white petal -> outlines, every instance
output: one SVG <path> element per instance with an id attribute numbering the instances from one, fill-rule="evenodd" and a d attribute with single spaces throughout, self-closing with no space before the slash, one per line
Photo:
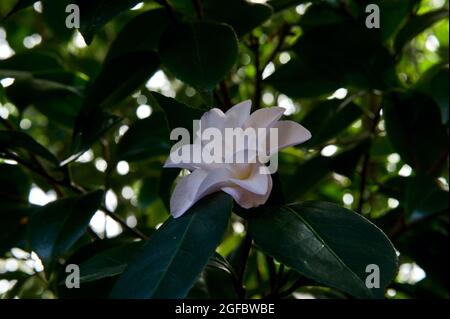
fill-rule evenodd
<path id="1" fill-rule="evenodd" d="M 191 171 L 197 168 L 201 167 L 201 163 L 194 163 L 193 160 L 194 145 L 192 144 L 186 144 L 175 150 L 171 152 L 171 153 L 167 159 L 163 167 L 166 168 L 179 168 L 191 170 Z M 174 153 L 188 154 L 191 155 L 187 158 L 183 158 L 183 162 L 174 161 Z"/>
<path id="2" fill-rule="evenodd" d="M 244 123 L 245 123 L 250 116 L 251 108 L 251 100 L 247 100 L 238 104 L 237 104 L 228 110 L 225 115 L 226 115 L 226 122 L 224 128 L 233 128 L 242 127 Z"/>
<path id="3" fill-rule="evenodd" d="M 253 164 L 251 170 L 250 176 L 249 176 L 244 179 L 232 178 L 231 181 L 236 185 L 252 193 L 259 195 L 265 195 L 268 190 L 271 177 L 269 174 L 260 174 L 259 169 L 260 165 Z"/>
<path id="4" fill-rule="evenodd" d="M 175 188 L 173 192 L 171 197 L 170 204 L 171 213 L 174 218 L 177 218 L 184 214 L 196 201 L 196 197 L 199 188 L 202 183 L 205 179 L 208 174 L 205 170 L 198 169 L 190 174 L 180 179 Z"/>
<path id="5" fill-rule="evenodd" d="M 259 206 L 265 203 L 269 197 L 272 189 L 272 180 L 270 175 L 266 175 L 268 176 L 268 189 L 266 193 L 262 195 L 258 195 L 238 186 L 232 187 L 225 187 L 221 190 L 231 195 L 236 202 L 242 207 L 246 209 Z"/>
<path id="6" fill-rule="evenodd" d="M 200 120 L 201 122 L 202 130 L 212 127 L 220 127 L 225 119 L 225 115 L 221 110 L 217 108 L 214 108 L 204 113 Z"/>
<path id="7" fill-rule="evenodd" d="M 266 128 L 272 126 L 275 122 L 279 120 L 284 113 L 285 109 L 280 107 L 272 107 L 270 108 L 266 108 L 260 109 L 251 114 L 250 118 L 246 122 L 244 125 L 245 128 Z"/>
<path id="8" fill-rule="evenodd" d="M 293 121 L 279 121 L 273 125 L 274 128 L 278 128 L 278 145 L 277 149 L 271 146 L 271 154 L 272 154 L 283 148 L 303 143 L 304 142 L 311 138 L 311 134 L 308 130 L 298 123 Z M 266 143 L 269 145 L 269 142 Z"/>
<path id="9" fill-rule="evenodd" d="M 218 168 L 208 172 L 207 176 L 202 183 L 199 188 L 197 194 L 197 200 L 203 197 L 219 190 L 223 187 L 227 186 L 231 184 L 232 173 L 229 169 L 225 168 Z"/>
<path id="10" fill-rule="evenodd" d="M 199 200 L 208 195 L 220 190 L 221 188 L 230 184 L 231 172 L 227 169 L 222 168 L 210 171 L 199 169 L 184 177 L 178 182 L 172 195 L 170 203 L 171 213 L 174 218 L 177 218 L 181 216 Z"/>

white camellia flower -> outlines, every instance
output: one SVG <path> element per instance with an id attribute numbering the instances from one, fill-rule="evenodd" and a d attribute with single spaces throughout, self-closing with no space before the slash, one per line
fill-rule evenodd
<path id="1" fill-rule="evenodd" d="M 175 218 L 182 216 L 190 207 L 203 197 L 218 191 L 222 191 L 231 195 L 240 206 L 247 209 L 264 204 L 268 199 L 272 189 L 272 179 L 267 167 L 263 162 L 256 160 L 250 161 L 250 156 L 246 157 L 247 162 L 234 162 L 225 157 L 227 148 L 235 146 L 233 141 L 228 141 L 224 133 L 224 141 L 220 141 L 220 145 L 225 147 L 221 160 L 210 163 L 200 162 L 177 162 L 173 160 L 172 153 L 182 151 L 194 152 L 198 149 L 194 148 L 196 141 L 192 144 L 184 145 L 172 151 L 164 166 L 168 168 L 183 168 L 192 172 L 188 175 L 181 178 L 174 189 L 170 203 L 171 214 Z M 227 128 L 233 129 L 240 128 L 244 130 L 249 128 L 268 132 L 272 129 L 276 129 L 278 140 L 275 146 L 267 142 L 268 137 L 266 134 L 261 140 L 261 133 L 257 132 L 257 148 L 264 147 L 264 152 L 270 156 L 277 153 L 280 149 L 299 144 L 308 140 L 311 136 L 310 132 L 299 124 L 293 121 L 279 121 L 285 109 L 280 107 L 264 108 L 258 110 L 251 114 L 251 101 L 246 101 L 236 105 L 224 113 L 220 109 L 214 108 L 204 114 L 200 120 L 201 131 L 210 128 L 215 128 L 223 134 Z M 247 149 L 238 148 L 231 151 L 232 157 L 242 152 L 247 153 Z M 200 141 L 201 146 L 208 144 Z M 199 132 L 197 132 L 197 142 L 199 137 Z"/>

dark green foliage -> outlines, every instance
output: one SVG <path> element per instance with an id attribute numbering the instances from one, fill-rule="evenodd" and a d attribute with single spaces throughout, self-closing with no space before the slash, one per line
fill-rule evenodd
<path id="1" fill-rule="evenodd" d="M 448 1 L 410 0 L 268 0 L 265 4 L 241 0 L 42 0 L 42 13 L 34 0 L 2 0 L 0 6 L 0 279 L 12 287 L 0 292 L 0 298 L 301 298 L 308 294 L 316 298 L 448 298 L 448 230 L 449 132 Z M 178 168 L 162 168 L 175 142 L 169 137 L 173 129 L 182 127 L 193 133 L 193 121 L 215 106 L 225 113 L 233 104 L 252 99 L 254 110 L 278 105 L 286 108 L 284 119 L 300 123 L 313 134 L 309 141 L 280 151 L 278 171 L 271 175 L 273 189 L 265 205 L 244 210 L 222 191 L 202 198 L 180 218 L 170 217 L 172 190 L 188 172 Z M 66 28 L 67 4 L 80 5 L 80 30 Z M 373 3 L 380 7 L 380 29 L 366 27 L 366 6 Z M 66 285 L 68 264 L 80 267 L 80 289 L 69 289 Z M 380 267 L 379 288 L 366 286 L 371 264 Z M 11 259 L 19 265 L 13 272 L 3 266 Z M 414 277 L 419 267 L 424 270 L 425 278 Z"/>

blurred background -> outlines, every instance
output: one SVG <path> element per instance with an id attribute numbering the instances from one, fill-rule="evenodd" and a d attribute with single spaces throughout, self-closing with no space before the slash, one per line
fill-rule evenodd
<path id="1" fill-rule="evenodd" d="M 135 91 L 109 109 L 122 120 L 106 131 L 69 166 L 72 184 L 87 190 L 106 189 L 104 208 L 122 218 L 119 222 L 99 210 L 88 223 L 93 234 L 113 246 L 114 241 L 129 240 L 129 233 L 124 226 L 150 234 L 169 217 L 166 203 L 173 179 L 166 177 L 162 167 L 170 146 L 167 136 L 159 140 L 158 111 L 150 92 L 156 92 L 202 111 L 227 100 L 234 104 L 247 99 L 257 99 L 262 107 L 279 106 L 285 108 L 285 116 L 299 122 L 312 132 L 313 138 L 304 145 L 283 151 L 280 155 L 279 177 L 288 202 L 316 199 L 333 202 L 360 213 L 380 227 L 389 237 L 398 251 L 400 262 L 398 275 L 387 292 L 386 298 L 448 298 L 448 52 L 449 29 L 447 0 L 399 1 L 254 1 L 271 5 L 273 11 L 268 17 L 239 36 L 239 55 L 231 71 L 210 95 L 179 80 L 164 67 L 159 67 Z M 70 0 L 32 2 L 0 22 L 0 130 L 13 130 L 26 133 L 62 161 L 72 154 L 74 127 L 82 108 L 85 89 L 101 72 L 109 50 L 124 28 L 133 18 L 160 5 L 152 1 L 138 2 L 98 29 L 92 42 L 88 46 L 80 32 L 63 26 L 67 15 L 64 9 Z M 50 172 L 50 179 L 5 154 L 5 142 L 0 137 L 0 296 L 7 298 L 57 298 L 72 295 L 58 286 L 58 269 L 46 277 L 41 259 L 24 245 L 24 226 L 28 223 L 26 208 L 48 203 L 76 191 L 55 185 L 51 180 L 60 178 L 57 172 Z M 245 281 L 251 297 L 261 297 L 270 285 L 269 273 L 274 265 L 255 248 L 251 253 Z M 329 27 L 343 19 L 365 20 L 365 5 L 372 2 L 381 5 L 381 31 L 375 44 L 358 30 Z M 344 294 L 316 283 L 307 282 L 285 296 L 291 298 L 348 298 Z M 231 258 L 243 239 L 245 228 L 242 219 L 235 215 L 218 253 Z M 70 260 L 85 260 L 94 253 L 81 248 L 88 244 L 82 240 L 57 261 L 62 266 Z M 102 296 L 103 287 L 94 282 L 75 293 L 81 296 Z M 17 1 L 1 0 L 0 17 L 6 17 Z M 183 6 L 183 1 L 168 1 L 175 10 L 188 17 L 190 11 Z M 117 72 L 110 75 L 116 83 L 129 80 Z M 150 125 L 136 128 L 135 122 L 147 120 Z M 148 147 L 147 139 L 160 146 L 156 149 Z M 143 143 L 134 149 L 126 146 Z M 145 31 L 135 37 L 145 37 Z"/>

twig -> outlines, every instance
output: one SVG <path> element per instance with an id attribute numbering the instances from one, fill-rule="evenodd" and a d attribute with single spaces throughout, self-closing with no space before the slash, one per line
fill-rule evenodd
<path id="1" fill-rule="evenodd" d="M 138 229 L 129 227 L 123 219 L 115 213 L 109 210 L 104 206 L 102 205 L 100 208 L 101 212 L 102 211 L 109 216 L 118 223 L 124 228 L 131 232 L 138 237 L 144 240 L 148 239 L 148 237 L 140 231 Z"/>
<path id="2" fill-rule="evenodd" d="M 197 18 L 200 20 L 202 20 L 204 15 L 203 14 L 203 5 L 201 0 L 192 0 L 194 6 L 197 14 Z"/>
<path id="3" fill-rule="evenodd" d="M 254 108 L 255 110 L 259 109 L 261 105 L 262 89 L 262 74 L 263 70 L 261 68 L 260 53 L 259 42 L 257 38 L 251 35 L 250 40 L 250 47 L 253 52 L 254 56 L 255 66 L 256 71 L 255 82 L 255 91 L 253 101 Z"/>
<path id="4" fill-rule="evenodd" d="M 267 255 L 265 255 L 265 257 L 269 272 L 270 289 L 270 293 L 273 293 L 276 289 L 276 277 L 277 275 L 275 265 L 273 258 Z"/>
<path id="5" fill-rule="evenodd" d="M 229 94 L 227 85 L 224 79 L 219 84 L 220 89 L 222 97 L 223 97 L 223 110 L 226 111 L 231 108 L 232 104 Z"/>
<path id="6" fill-rule="evenodd" d="M 284 44 L 284 41 L 289 34 L 290 30 L 290 25 L 286 23 L 284 23 L 280 28 L 278 32 L 279 36 L 278 42 L 276 46 L 267 60 L 263 69 L 271 62 L 273 62 L 278 54 L 282 49 Z"/>
<path id="7" fill-rule="evenodd" d="M 390 239 L 393 240 L 399 236 L 399 235 L 408 230 L 415 227 L 420 224 L 424 222 L 428 221 L 445 214 L 448 214 L 448 209 L 444 209 L 444 210 L 428 215 L 427 216 L 413 221 L 409 223 L 406 223 L 404 216 L 403 214 L 396 224 L 395 226 L 394 224 L 394 228 L 390 231 L 389 236 Z"/>
<path id="8" fill-rule="evenodd" d="M 248 229 L 244 239 L 241 258 L 239 265 L 239 269 L 237 269 L 237 280 L 241 287 L 244 287 L 244 276 L 248 259 L 250 252 L 252 244 L 252 239 L 248 231 Z M 241 296 L 239 297 L 245 298 L 245 296 Z"/>
<path id="9" fill-rule="evenodd" d="M 170 18 L 175 22 L 177 22 L 177 19 L 173 9 L 169 3 L 168 4 L 167 0 L 155 0 L 158 4 L 162 5 L 166 10 Z"/>
<path id="10" fill-rule="evenodd" d="M 8 129 L 13 130 L 15 129 L 13 125 L 8 121 L 2 117 L 0 115 L 0 123 L 1 123 Z"/>
<path id="11" fill-rule="evenodd" d="M 373 93 L 371 93 L 371 109 L 375 110 L 374 117 L 371 123 L 369 131 L 370 133 L 370 137 L 368 150 L 365 152 L 362 165 L 360 186 L 359 193 L 359 199 L 358 206 L 356 211 L 360 214 L 362 213 L 362 209 L 365 201 L 365 197 L 364 194 L 366 190 L 366 187 L 368 175 L 370 160 L 370 147 L 373 138 L 376 132 L 377 126 L 381 118 L 381 104 L 379 100 L 378 102 L 377 96 Z M 379 103 L 379 105 L 376 104 Z"/>

